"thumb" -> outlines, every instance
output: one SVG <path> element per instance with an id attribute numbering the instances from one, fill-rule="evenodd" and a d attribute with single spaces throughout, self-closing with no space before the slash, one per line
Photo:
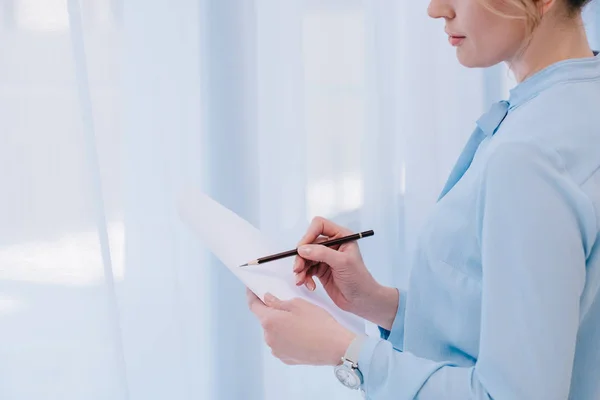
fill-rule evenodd
<path id="1" fill-rule="evenodd" d="M 327 264 L 334 269 L 339 266 L 341 266 L 346 263 L 347 259 L 347 254 L 338 251 L 322 245 L 315 244 L 311 245 L 303 245 L 298 248 L 298 252 L 301 257 L 313 261 L 322 262 Z"/>
<path id="2" fill-rule="evenodd" d="M 285 311 L 291 311 L 292 306 L 290 301 L 283 301 L 273 295 L 269 293 L 266 293 L 264 297 L 265 303 L 267 306 L 278 310 Z"/>

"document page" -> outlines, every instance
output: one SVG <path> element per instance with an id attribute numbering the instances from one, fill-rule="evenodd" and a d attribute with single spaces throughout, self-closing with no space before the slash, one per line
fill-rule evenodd
<path id="1" fill-rule="evenodd" d="M 339 309 L 333 302 L 318 282 L 316 291 L 312 292 L 303 286 L 299 287 L 295 285 L 295 277 L 292 270 L 294 257 L 282 259 L 259 265 L 240 267 L 243 263 L 262 257 L 288 250 L 280 247 L 260 232 L 256 227 L 199 190 L 190 189 L 181 194 L 178 206 L 180 215 L 185 224 L 197 235 L 204 246 L 209 250 L 239 279 L 262 300 L 267 292 L 283 300 L 301 298 L 311 302 L 327 310 L 336 320 L 349 329 L 359 334 L 365 331 L 364 321 L 358 317 Z"/>

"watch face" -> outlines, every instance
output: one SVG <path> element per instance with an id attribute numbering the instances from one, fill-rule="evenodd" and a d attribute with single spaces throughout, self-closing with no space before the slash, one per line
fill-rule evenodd
<path id="1" fill-rule="evenodd" d="M 336 376 L 341 383 L 350 388 L 357 388 L 360 384 L 358 377 L 354 372 L 345 368 L 338 368 L 335 372 Z"/>

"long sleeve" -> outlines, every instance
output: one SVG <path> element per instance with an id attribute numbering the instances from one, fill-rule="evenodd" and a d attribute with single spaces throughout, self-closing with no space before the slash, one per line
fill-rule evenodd
<path id="1" fill-rule="evenodd" d="M 478 239 L 481 249 L 482 277 L 481 322 L 480 331 L 479 354 L 474 366 L 460 367 L 449 362 L 438 362 L 418 357 L 408 351 L 397 352 L 390 342 L 377 338 L 369 338 L 362 348 L 359 363 L 365 382 L 363 386 L 368 399 L 379 400 L 489 399 L 500 400 L 526 399 L 555 400 L 568 398 L 579 322 L 580 297 L 584 286 L 586 259 L 595 232 L 589 221 L 595 221 L 593 206 L 564 171 L 558 154 L 539 150 L 525 144 L 504 144 L 494 150 L 482 172 L 476 210 L 479 218 Z"/>
<path id="2" fill-rule="evenodd" d="M 399 295 L 399 301 L 397 310 L 391 330 L 386 329 L 381 327 L 378 327 L 380 333 L 380 337 L 387 340 L 392 343 L 393 347 L 397 350 L 402 351 L 403 349 L 404 335 L 404 323 L 406 307 L 407 294 L 406 290 L 398 289 Z"/>

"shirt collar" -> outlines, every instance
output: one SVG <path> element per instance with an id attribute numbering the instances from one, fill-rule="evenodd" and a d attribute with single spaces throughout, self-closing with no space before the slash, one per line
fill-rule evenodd
<path id="1" fill-rule="evenodd" d="M 513 88 L 510 92 L 509 102 L 511 108 L 517 107 L 537 95 L 544 90 L 558 84 L 562 83 L 589 79 L 600 78 L 600 57 L 597 51 L 594 51 L 594 57 L 563 60 L 547 67 L 536 73 Z"/>
<path id="2" fill-rule="evenodd" d="M 490 137 L 494 135 L 508 113 L 509 105 L 508 101 L 500 101 L 492 105 L 489 111 L 484 114 L 477 120 L 477 124 L 479 128 L 486 136 Z"/>

